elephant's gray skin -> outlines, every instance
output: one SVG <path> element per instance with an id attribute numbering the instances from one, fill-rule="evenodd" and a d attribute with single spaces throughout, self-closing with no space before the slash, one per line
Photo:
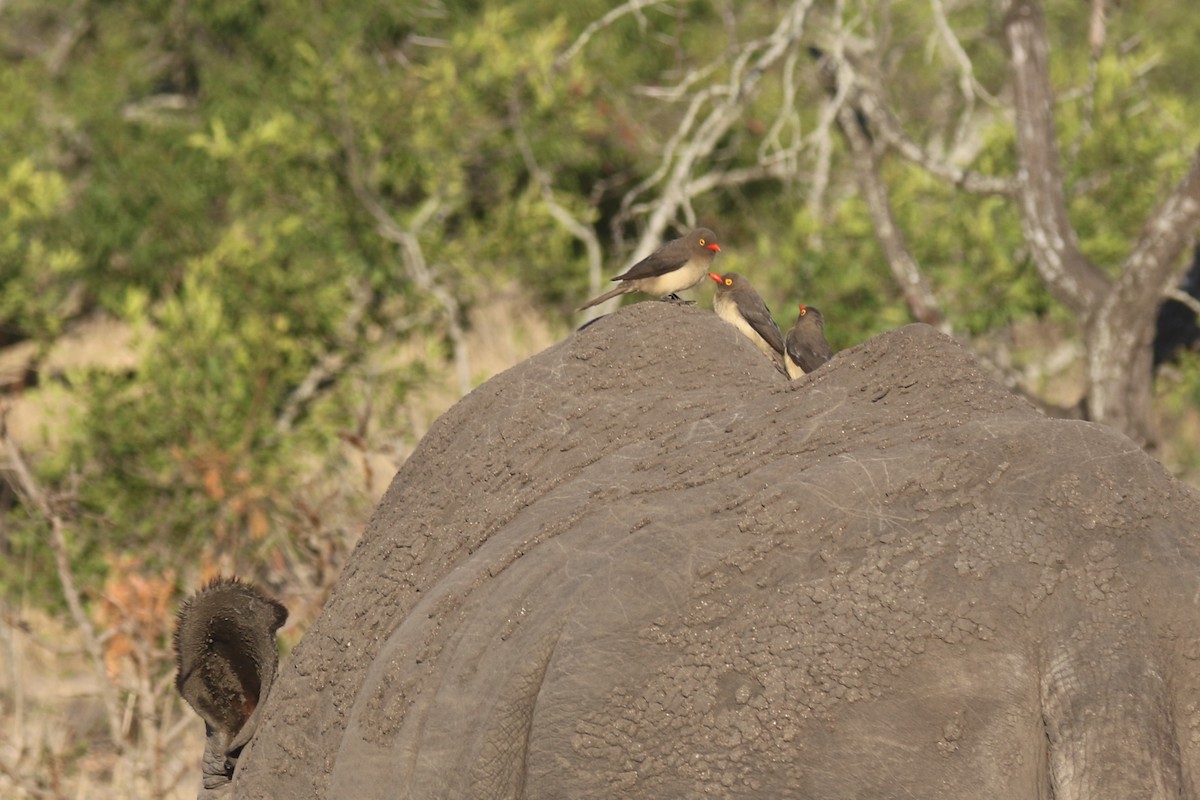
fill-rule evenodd
<path id="1" fill-rule="evenodd" d="M 926 326 L 911 326 L 877 337 L 790 384 L 740 333 L 703 310 L 645 301 L 614 313 L 480 387 L 440 419 L 394 480 L 319 619 L 286 661 L 233 781 L 238 798 L 677 798 L 698 796 L 840 798 L 1194 798 L 1200 746 L 1199 499 L 1126 438 L 1100 425 L 1048 419 L 989 380 L 966 351 Z"/>
<path id="2" fill-rule="evenodd" d="M 206 744 L 202 764 L 202 798 L 226 795 L 240 754 L 257 729 L 260 703 L 269 691 L 278 667 L 276 632 L 287 621 L 287 609 L 256 587 L 230 578 L 216 578 L 180 606 L 174 638 L 177 665 L 176 688 L 206 723 Z"/>

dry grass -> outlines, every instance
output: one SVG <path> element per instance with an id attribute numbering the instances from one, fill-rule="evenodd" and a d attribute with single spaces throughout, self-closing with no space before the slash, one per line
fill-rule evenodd
<path id="1" fill-rule="evenodd" d="M 65 622 L 32 609 L 20 614 L 6 608 L 0 631 L 5 666 L 0 681 L 2 723 L 8 735 L 0 739 L 0 796 L 7 798 L 194 798 L 199 787 L 199 756 L 203 748 L 203 724 L 183 703 L 174 690 L 169 657 L 164 657 L 160 640 L 130 639 L 112 653 L 114 668 L 103 691 L 115 692 L 122 700 L 121 728 L 110 731 L 101 689 L 82 646 L 79 632 Z M 118 624 L 110 641 L 120 640 L 123 624 Z"/>

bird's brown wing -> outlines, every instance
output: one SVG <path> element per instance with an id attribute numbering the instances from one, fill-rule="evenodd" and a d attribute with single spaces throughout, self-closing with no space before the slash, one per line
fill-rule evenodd
<path id="1" fill-rule="evenodd" d="M 667 274 L 684 266 L 689 260 L 691 256 L 685 243 L 681 239 L 669 243 L 632 266 L 622 274 L 617 276 L 611 280 L 634 280 L 655 277 Z"/>
<path id="2" fill-rule="evenodd" d="M 786 350 L 789 357 L 806 372 L 810 372 L 831 359 L 833 355 L 833 351 L 824 338 L 819 336 L 814 340 L 811 332 L 793 330 L 789 332 L 786 341 Z"/>
<path id="3" fill-rule="evenodd" d="M 782 334 L 765 303 L 759 298 L 755 298 L 758 302 L 751 303 L 749 308 L 740 309 L 747 322 L 768 344 L 773 350 L 782 356 L 785 348 Z"/>

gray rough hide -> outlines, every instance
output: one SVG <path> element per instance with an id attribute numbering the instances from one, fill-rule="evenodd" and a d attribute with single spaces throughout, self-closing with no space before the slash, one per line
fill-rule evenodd
<path id="1" fill-rule="evenodd" d="M 1200 735 L 1198 498 L 1124 437 L 1099 425 L 1048 419 L 989 380 L 966 351 L 926 326 L 907 326 L 845 351 L 812 374 L 790 383 L 738 332 L 704 310 L 645 301 L 610 315 L 481 386 L 441 418 L 395 478 L 321 616 L 284 665 L 234 779 L 238 798 L 674 798 L 706 796 L 844 798 L 1194 798 Z"/>

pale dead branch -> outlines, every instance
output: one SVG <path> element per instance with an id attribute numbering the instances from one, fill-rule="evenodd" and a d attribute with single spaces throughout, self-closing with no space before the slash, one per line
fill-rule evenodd
<path id="1" fill-rule="evenodd" d="M 1185 292 L 1180 289 L 1172 287 L 1163 293 L 1164 298 L 1178 302 L 1184 305 L 1199 317 L 1200 315 L 1200 300 Z"/>
<path id="2" fill-rule="evenodd" d="M 78 42 L 82 40 L 91 27 L 91 20 L 87 10 L 88 0 L 76 0 L 68 11 L 72 20 L 66 28 L 60 34 L 53 45 L 46 54 L 45 61 L 49 74 L 58 77 L 62 72 L 71 54 Z"/>
<path id="3" fill-rule="evenodd" d="M 833 131 L 839 112 L 847 100 L 852 85 L 851 81 L 837 81 L 836 65 L 843 61 L 847 32 L 844 22 L 845 11 L 844 0 L 836 0 L 832 22 L 833 50 L 829 57 L 823 58 L 821 49 L 810 45 L 806 52 L 817 61 L 819 81 L 825 90 L 825 97 L 815 129 L 808 136 L 808 145 L 814 149 L 813 166 L 807 206 L 813 220 L 821 220 L 824 210 L 825 196 L 832 176 L 834 136 Z"/>
<path id="4" fill-rule="evenodd" d="M 510 99 L 510 119 L 517 145 L 527 169 L 539 188 L 542 200 L 552 218 L 569 233 L 583 243 L 587 257 L 590 295 L 598 294 L 603 279 L 602 270 L 602 252 L 599 240 L 593 227 L 581 221 L 559 202 L 554 191 L 550 177 L 537 162 L 525 131 L 516 97 Z"/>
<path id="5" fill-rule="evenodd" d="M 647 218 L 633 256 L 634 260 L 645 256 L 662 242 L 668 224 L 682 211 L 691 223 L 694 217 L 691 204 L 695 195 L 688 190 L 696 185 L 698 166 L 710 160 L 719 141 L 742 116 L 747 105 L 754 96 L 763 75 L 785 61 L 787 54 L 799 46 L 799 40 L 814 0 L 798 0 L 787 7 L 775 29 L 766 36 L 738 45 L 725 81 L 691 93 L 689 105 L 681 121 L 665 147 L 658 166 L 650 176 L 625 194 L 614 224 L 614 231 L 632 215 L 634 206 L 647 212 Z M 654 200 L 642 204 L 642 195 L 652 190 Z M 695 83 L 695 77 L 689 74 L 680 83 Z"/>
<path id="6" fill-rule="evenodd" d="M 31 472 L 18 445 L 13 439 L 7 425 L 7 409 L 0 412 L 0 439 L 3 443 L 6 460 L 3 466 L 14 489 L 25 504 L 49 526 L 49 545 L 54 556 L 57 573 L 72 620 L 80 633 L 89 662 L 96 678 L 96 688 L 105 709 L 110 741 L 119 753 L 124 749 L 125 742 L 122 731 L 120 706 L 106 671 L 100 639 L 83 606 L 82 598 L 75 581 L 66 538 L 66 525 L 63 518 Z"/>
<path id="7" fill-rule="evenodd" d="M 1019 165 L 1017 196 L 1025 238 L 1032 250 L 1039 273 L 1050 291 L 1076 314 L 1087 314 L 1107 291 L 1108 282 L 1103 273 L 1084 256 L 1079 247 L 1077 235 L 1068 217 L 1053 116 L 1054 98 L 1049 83 L 1048 48 L 1041 8 L 1032 0 L 1014 0 L 1009 12 L 1006 34 L 1009 46 L 1016 120 L 1016 135 Z"/>
<path id="8" fill-rule="evenodd" d="M 930 174 L 970 193 L 998 195 L 1014 195 L 1019 183 L 1010 177 L 991 176 L 958 167 L 934 156 L 908 136 L 878 91 L 855 78 L 855 84 L 858 90 L 853 96 L 853 102 L 869 121 L 872 132 L 877 135 L 901 157 L 919 166 Z M 843 64 L 838 67 L 839 87 L 842 80 L 852 79 L 850 75 L 843 77 L 843 72 L 851 69 L 849 65 Z"/>
<path id="9" fill-rule="evenodd" d="M 955 149 L 963 140 L 974 116 L 976 99 L 981 98 L 990 105 L 998 107 L 999 103 L 976 79 L 972 62 L 957 36 L 951 27 L 941 0 L 930 0 L 930 5 L 938 35 L 957 67 L 959 75 L 959 87 L 964 103 L 953 138 L 954 146 L 950 149 Z"/>
<path id="10" fill-rule="evenodd" d="M 639 95 L 669 102 L 679 102 L 689 94 L 696 85 L 710 76 L 726 64 L 727 58 L 723 56 L 702 67 L 691 71 L 679 82 L 668 87 L 654 86 L 637 86 L 632 89 L 633 93 Z"/>
<path id="11" fill-rule="evenodd" d="M 466 342 L 463 309 L 457 299 L 441 282 L 426 260 L 419 235 L 423 227 L 446 210 L 443 200 L 437 195 L 429 196 L 404 227 L 396 220 L 366 183 L 360 152 L 350 124 L 345 101 L 342 97 L 342 113 L 341 138 L 347 157 L 347 179 L 352 191 L 364 208 L 376 222 L 376 230 L 383 238 L 397 245 L 401 254 L 401 261 L 410 280 L 425 295 L 434 299 L 443 311 L 443 319 L 452 348 L 459 393 L 464 396 L 471 390 L 470 366 Z"/>
<path id="12" fill-rule="evenodd" d="M 1124 302 L 1136 302 L 1152 307 L 1178 280 L 1180 255 L 1191 243 L 1200 224 L 1200 148 L 1198 148 L 1186 175 L 1152 213 L 1140 236 L 1122 266 L 1122 271 L 1115 290 Z"/>
<path id="13" fill-rule="evenodd" d="M 931 286 L 911 252 L 904 234 L 894 216 L 887 187 L 879 171 L 879 163 L 851 105 L 843 105 L 838 113 L 840 126 L 850 145 L 863 194 L 873 221 L 873 227 L 894 277 L 900 286 L 909 310 L 917 320 L 932 325 L 948 335 L 953 333 L 943 313 Z"/>
<path id="14" fill-rule="evenodd" d="M 757 156 L 758 164 L 783 161 L 783 174 L 790 175 L 795 173 L 798 167 L 798 158 L 804 144 L 801 129 L 801 122 L 796 102 L 798 87 L 797 72 L 800 61 L 799 48 L 793 48 L 788 51 L 782 71 L 782 100 L 779 110 L 758 149 Z"/>
<path id="15" fill-rule="evenodd" d="M 663 4 L 666 0 L 626 0 L 628 1 L 611 10 L 599 19 L 591 22 L 568 48 L 556 58 L 554 65 L 556 69 L 560 69 L 585 47 L 594 35 L 601 30 L 611 25 L 619 19 L 629 14 L 638 14 L 645 8 Z"/>

